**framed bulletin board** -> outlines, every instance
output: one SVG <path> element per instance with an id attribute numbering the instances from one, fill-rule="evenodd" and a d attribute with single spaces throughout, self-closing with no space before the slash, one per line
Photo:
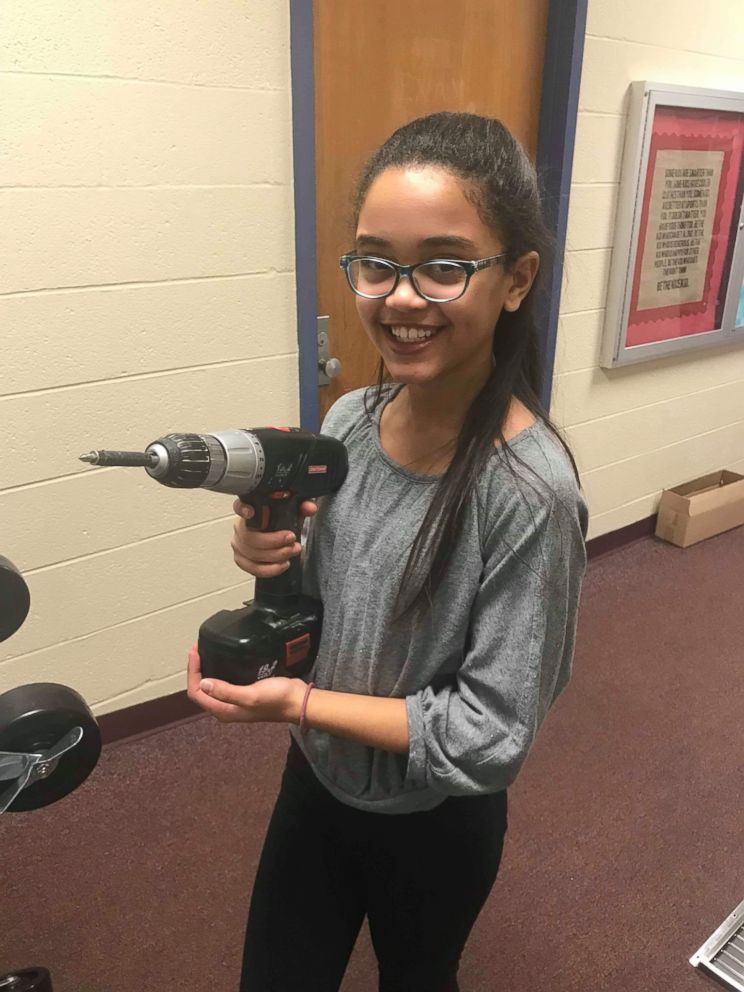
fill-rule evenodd
<path id="1" fill-rule="evenodd" d="M 601 359 L 602 367 L 612 367 L 654 359 L 690 349 L 744 341 L 744 93 L 707 90 L 646 82 L 632 83 Z"/>

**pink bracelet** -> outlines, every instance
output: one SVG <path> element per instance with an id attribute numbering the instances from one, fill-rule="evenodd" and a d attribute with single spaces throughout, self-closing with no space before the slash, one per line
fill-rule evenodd
<path id="1" fill-rule="evenodd" d="M 305 692 L 300 715 L 299 726 L 300 730 L 303 735 L 307 733 L 308 728 L 305 721 L 308 700 L 311 690 L 316 686 L 312 682 L 307 685 Z"/>

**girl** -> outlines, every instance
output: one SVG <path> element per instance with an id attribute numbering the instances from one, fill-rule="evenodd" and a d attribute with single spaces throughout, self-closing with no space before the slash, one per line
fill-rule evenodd
<path id="1" fill-rule="evenodd" d="M 535 174 L 523 150 L 500 122 L 470 114 L 442 113 L 418 119 L 396 131 L 374 155 L 362 175 L 355 203 L 355 247 L 340 260 L 364 328 L 381 355 L 378 386 L 345 394 L 330 410 L 321 430 L 346 442 L 350 466 L 347 480 L 335 496 L 302 507 L 312 519 L 305 563 L 306 592 L 324 601 L 323 635 L 311 682 L 276 677 L 242 688 L 200 678 L 197 652 L 190 652 L 190 696 L 221 721 L 286 721 L 292 737 L 287 763 L 254 886 L 243 957 L 242 992 L 331 992 L 337 990 L 365 915 L 379 964 L 380 992 L 455 992 L 461 950 L 497 876 L 507 824 L 507 787 L 516 779 L 546 712 L 569 680 L 585 554 L 587 512 L 572 457 L 541 407 L 538 341 L 533 316 L 540 262 L 546 243 Z M 234 561 L 253 576 L 275 576 L 300 549 L 292 535 L 256 533 L 243 524 L 253 511 L 236 500 Z"/>

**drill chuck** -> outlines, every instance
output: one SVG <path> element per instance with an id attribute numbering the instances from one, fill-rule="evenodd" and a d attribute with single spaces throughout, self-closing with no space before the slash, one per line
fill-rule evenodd
<path id="1" fill-rule="evenodd" d="M 260 482 L 266 465 L 262 445 L 253 432 L 242 430 L 229 430 L 210 434 L 182 433 L 166 435 L 149 444 L 144 452 L 100 450 L 80 456 L 80 460 L 99 466 L 145 467 L 148 474 L 162 484 L 172 488 L 206 488 L 230 494 L 251 493 Z"/>
<path id="2" fill-rule="evenodd" d="M 209 476 L 212 463 L 212 451 L 205 435 L 193 434 L 169 434 L 150 444 L 146 451 L 157 458 L 154 465 L 146 469 L 150 475 L 162 484 L 172 488 L 198 488 L 204 486 Z M 219 464 L 221 451 L 214 451 Z"/>

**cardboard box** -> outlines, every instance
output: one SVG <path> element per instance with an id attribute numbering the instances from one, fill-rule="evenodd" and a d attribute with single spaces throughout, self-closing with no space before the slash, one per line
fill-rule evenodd
<path id="1" fill-rule="evenodd" d="M 740 525 L 744 524 L 744 476 L 725 469 L 699 478 L 662 493 L 655 532 L 657 537 L 683 548 Z"/>

